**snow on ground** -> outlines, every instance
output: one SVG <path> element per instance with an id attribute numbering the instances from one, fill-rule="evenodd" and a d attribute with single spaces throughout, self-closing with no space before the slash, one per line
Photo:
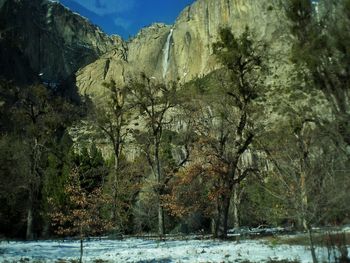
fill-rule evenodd
<path id="1" fill-rule="evenodd" d="M 139 239 L 114 240 L 96 240 L 84 242 L 84 262 L 93 262 L 96 260 L 105 260 L 109 262 L 148 262 L 146 263 L 167 262 L 240 262 L 244 260 L 249 260 L 252 262 L 264 262 L 269 259 L 288 259 L 292 260 L 297 259 L 301 262 L 306 263 L 312 262 L 310 254 L 306 247 L 282 245 L 273 246 L 265 241 L 256 241 L 250 240 L 238 242 L 232 241 L 204 240 L 195 240 L 163 241 Z M 22 259 L 28 262 L 56 262 L 61 259 L 67 260 L 78 259 L 80 251 L 80 245 L 79 241 L 71 241 L 50 241 L 24 242 L 4 241 L 0 242 L 0 262 L 16 262 Z M 317 251 L 324 258 L 326 258 L 326 250 Z"/>

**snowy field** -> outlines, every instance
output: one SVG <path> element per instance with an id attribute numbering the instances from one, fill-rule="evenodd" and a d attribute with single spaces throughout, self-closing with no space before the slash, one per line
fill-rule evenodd
<path id="1" fill-rule="evenodd" d="M 273 246 L 266 241 L 242 241 L 238 243 L 234 241 L 200 240 L 170 241 L 161 242 L 154 240 L 132 239 L 114 240 L 86 241 L 84 244 L 84 262 L 125 262 L 167 262 L 240 262 L 247 260 L 254 262 L 265 262 L 270 259 L 280 259 L 298 260 L 304 263 L 312 262 L 309 252 L 306 247 L 282 245 Z M 59 241 L 19 242 L 8 242 L 2 241 L 0 244 L 0 262 L 41 262 L 58 262 L 74 260 L 79 258 L 79 249 L 80 243 L 77 241 Z M 318 254 L 325 259 L 327 255 L 326 250 L 318 251 Z"/>

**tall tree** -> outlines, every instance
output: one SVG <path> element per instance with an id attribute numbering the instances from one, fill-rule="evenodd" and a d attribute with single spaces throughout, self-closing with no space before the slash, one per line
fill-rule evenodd
<path id="1" fill-rule="evenodd" d="M 37 218 L 40 205 L 41 192 L 43 185 L 46 162 L 48 153 L 53 152 L 54 138 L 63 136 L 65 129 L 75 116 L 75 111 L 73 106 L 62 98 L 54 96 L 52 92 L 44 86 L 39 84 L 36 84 L 28 87 L 14 88 L 13 101 L 11 105 L 9 105 L 11 114 L 10 118 L 14 124 L 11 131 L 29 150 L 28 154 L 30 163 L 30 169 L 28 170 L 25 182 L 26 184 L 25 190 L 27 193 L 27 217 L 26 221 L 27 225 L 26 236 L 28 240 L 34 238 L 34 222 Z"/>
<path id="2" fill-rule="evenodd" d="M 350 130 L 349 123 L 350 115 L 349 111 L 350 107 L 350 68 L 349 64 L 350 56 L 349 48 L 350 40 L 350 35 L 347 29 L 350 19 L 350 0 L 330 1 L 318 1 L 316 11 L 313 10 L 311 1 L 305 0 L 288 0 L 286 6 L 286 13 L 291 23 L 291 32 L 294 37 L 292 59 L 299 73 L 299 77 L 303 79 L 306 85 L 299 87 L 308 90 L 309 92 L 314 90 L 322 92 L 328 101 L 333 111 L 333 117 L 324 118 L 318 125 L 324 125 L 323 129 L 329 127 L 328 123 L 333 122 L 334 128 L 327 131 L 333 134 L 335 141 L 341 139 L 345 145 L 350 146 Z"/>
<path id="3" fill-rule="evenodd" d="M 130 124 L 131 120 L 131 105 L 127 102 L 129 93 L 128 89 L 125 87 L 118 87 L 114 80 L 103 85 L 107 89 L 108 95 L 106 105 L 96 105 L 93 114 L 93 122 L 102 133 L 105 134 L 108 139 L 113 151 L 114 161 L 114 168 L 112 172 L 112 176 L 111 189 L 113 200 L 111 217 L 113 221 L 117 220 L 117 205 L 119 197 L 119 190 L 121 182 L 122 172 L 124 168 L 122 164 L 122 161 L 125 156 L 124 150 L 131 130 Z"/>
<path id="4" fill-rule="evenodd" d="M 263 111 L 260 103 L 264 96 L 264 80 L 266 67 L 264 66 L 263 53 L 265 46 L 261 43 L 255 40 L 248 28 L 238 37 L 235 37 L 229 29 L 225 28 L 220 30 L 220 41 L 214 44 L 214 52 L 222 66 L 216 84 L 217 86 L 216 91 L 218 95 L 215 105 L 203 108 L 207 121 L 201 121 L 206 125 L 202 125 L 202 134 L 207 141 L 206 145 L 210 148 L 214 166 L 218 167 L 219 180 L 218 182 L 219 188 L 217 200 L 217 216 L 215 230 L 215 236 L 225 238 L 227 234 L 228 220 L 228 214 L 232 195 L 236 185 L 244 179 L 249 174 L 256 171 L 254 167 L 242 165 L 243 158 L 247 153 L 253 142 L 255 137 L 259 134 L 261 127 L 258 122 L 257 113 L 260 112 L 260 118 Z"/>
<path id="5" fill-rule="evenodd" d="M 43 167 L 43 174 L 40 205 L 40 210 L 41 218 L 40 223 L 42 227 L 41 238 L 48 238 L 52 234 L 51 229 L 51 224 L 49 214 L 51 211 L 52 202 L 55 207 L 65 202 L 65 186 L 69 176 L 70 171 L 73 161 L 72 140 L 67 131 L 62 137 L 60 136 L 52 139 L 43 159 L 45 159 L 45 163 Z M 51 199 L 51 203 L 47 202 Z"/>
<path id="6" fill-rule="evenodd" d="M 30 149 L 21 143 L 16 136 L 11 135 L 0 136 L 0 199 L 1 203 L 0 214 L 0 233 L 7 237 L 22 237 L 24 236 L 22 232 L 25 227 L 25 223 L 24 221 L 26 216 L 27 188 L 27 181 L 26 183 L 27 174 L 30 169 L 30 161 L 28 157 L 28 153 Z"/>
<path id="7" fill-rule="evenodd" d="M 36 203 L 39 197 L 43 174 L 42 171 L 42 156 L 45 150 L 45 144 L 50 137 L 46 136 L 51 132 L 50 127 L 50 122 L 52 121 L 54 116 L 49 116 L 52 111 L 51 105 L 49 103 L 49 92 L 44 86 L 38 85 L 31 86 L 24 90 L 20 94 L 19 100 L 16 106 L 16 115 L 17 119 L 24 127 L 23 139 L 30 145 L 30 160 L 31 166 L 26 180 L 28 185 L 27 222 L 26 239 L 33 239 L 33 223 Z"/>
<path id="8" fill-rule="evenodd" d="M 165 84 L 157 83 L 143 74 L 140 80 L 133 80 L 127 85 L 131 94 L 131 103 L 137 107 L 141 116 L 140 121 L 144 123 L 146 135 L 142 136 L 145 153 L 149 164 L 156 181 L 156 185 L 154 186 L 154 190 L 157 196 L 158 208 L 158 234 L 162 237 L 165 233 L 163 196 L 164 195 L 165 187 L 170 179 L 169 174 L 166 174 L 164 160 L 161 155 L 162 150 L 164 150 L 164 131 L 167 125 L 171 124 L 173 120 L 172 116 L 173 112 L 172 112 L 179 103 L 178 88 L 174 83 Z"/>
<path id="9" fill-rule="evenodd" d="M 330 136 L 314 123 L 301 118 L 295 117 L 295 120 L 288 120 L 279 124 L 265 139 L 265 146 L 260 148 L 265 149 L 266 157 L 269 162 L 269 168 L 267 172 L 266 182 L 263 187 L 270 194 L 278 200 L 277 204 L 284 210 L 282 217 L 296 223 L 300 228 L 306 230 L 309 234 L 310 250 L 314 263 L 318 262 L 317 255 L 313 238 L 313 226 L 321 224 L 329 224 L 337 218 L 333 216 L 335 210 L 337 215 L 347 213 L 348 209 L 346 203 L 349 184 L 346 173 L 346 157 L 337 147 Z"/>

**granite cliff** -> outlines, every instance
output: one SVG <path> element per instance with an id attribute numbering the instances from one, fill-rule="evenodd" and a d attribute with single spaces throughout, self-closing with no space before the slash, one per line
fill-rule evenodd
<path id="1" fill-rule="evenodd" d="M 212 46 L 218 39 L 218 34 L 220 27 L 229 27 L 237 34 L 241 33 L 247 25 L 255 34 L 257 38 L 262 39 L 270 45 L 270 52 L 278 52 L 288 49 L 286 22 L 282 9 L 277 3 L 266 0 L 198 0 L 183 10 L 173 25 L 155 24 L 143 29 L 134 37 L 126 42 L 118 36 L 108 36 L 97 27 L 81 16 L 70 11 L 59 3 L 46 0 L 0 0 L 0 64 L 2 68 L 0 75 L 25 83 L 33 82 L 40 75 L 41 81 L 58 82 L 75 75 L 75 80 L 81 94 L 88 94 L 94 97 L 104 97 L 104 88 L 102 84 L 112 79 L 122 86 L 127 77 L 144 72 L 160 81 L 176 80 L 184 83 L 198 76 L 204 76 L 219 66 L 213 54 Z"/>
<path id="2" fill-rule="evenodd" d="M 103 54 L 113 49 L 123 48 L 124 43 L 120 37 L 116 36 L 108 36 L 100 30 L 97 26 L 93 25 L 86 19 L 70 11 L 59 3 L 46 0 L 0 0 L 0 41 L 1 47 L 0 60 L 0 64 L 3 69 L 0 73 L 3 77 L 15 80 L 21 82 L 30 82 L 40 74 L 42 80 L 47 81 L 61 81 L 66 79 L 72 75 L 80 68 L 93 62 Z"/>
<path id="3" fill-rule="evenodd" d="M 288 43 L 285 38 L 289 37 L 286 28 L 285 18 L 281 7 L 269 0 L 199 0 L 184 9 L 177 19 L 174 25 L 154 24 L 142 30 L 126 44 L 126 48 L 124 53 L 114 51 L 108 52 L 96 61 L 77 72 L 77 84 L 82 94 L 89 94 L 93 96 L 103 97 L 104 91 L 102 83 L 112 79 L 122 85 L 126 77 L 143 72 L 161 81 L 178 80 L 183 83 L 189 81 L 198 76 L 202 76 L 217 68 L 218 64 L 213 54 L 212 45 L 217 41 L 220 27 L 229 27 L 237 34 L 241 33 L 247 25 L 255 34 L 258 39 L 262 39 L 270 45 L 270 52 L 286 50 Z"/>

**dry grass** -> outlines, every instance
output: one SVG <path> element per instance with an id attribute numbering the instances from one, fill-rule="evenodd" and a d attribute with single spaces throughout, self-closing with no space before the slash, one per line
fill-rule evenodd
<path id="1" fill-rule="evenodd" d="M 277 260 L 271 259 L 265 262 L 268 263 L 300 263 L 300 261 L 296 260 Z M 248 260 L 244 260 L 242 261 L 238 261 L 236 262 L 243 263 L 255 263 Z"/>
<path id="2" fill-rule="evenodd" d="M 342 245 L 347 244 L 345 245 L 350 246 L 350 233 L 336 232 L 332 232 L 334 233 L 315 233 L 314 236 L 314 242 L 316 246 L 321 246 L 325 247 L 331 245 Z M 266 237 L 265 239 L 269 241 L 272 245 L 281 245 L 279 244 L 296 245 L 309 246 L 309 236 L 306 234 L 299 234 L 301 235 L 289 236 L 282 236 Z"/>

